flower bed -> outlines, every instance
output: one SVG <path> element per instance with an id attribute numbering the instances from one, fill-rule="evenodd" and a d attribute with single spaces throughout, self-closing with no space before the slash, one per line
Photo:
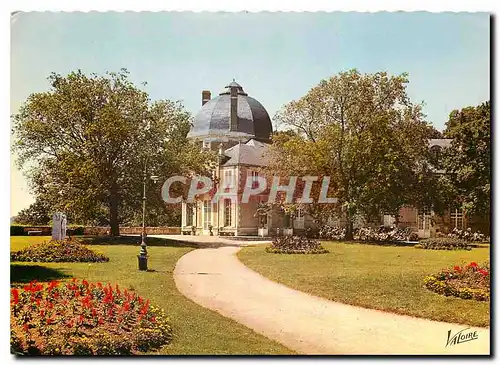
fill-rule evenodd
<path id="1" fill-rule="evenodd" d="M 485 301 L 490 299 L 490 278 L 489 261 L 481 266 L 474 262 L 472 262 L 465 266 L 455 266 L 450 270 L 444 270 L 435 275 L 428 276 L 423 280 L 427 289 L 446 296 L 455 296 L 464 299 L 474 299 L 480 301 Z"/>
<path id="2" fill-rule="evenodd" d="M 353 237 L 355 241 L 380 242 L 418 241 L 418 236 L 415 232 L 411 232 L 411 229 L 407 228 L 388 227 L 383 226 L 376 228 L 368 227 L 354 228 Z M 344 227 L 339 227 L 324 225 L 319 229 L 319 238 L 331 240 L 345 240 L 346 231 Z"/>
<path id="3" fill-rule="evenodd" d="M 427 249 L 436 250 L 471 250 L 471 244 L 467 241 L 459 239 L 451 238 L 430 238 L 428 239 L 420 240 L 419 244 L 415 245 L 415 248 Z"/>
<path id="4" fill-rule="evenodd" d="M 88 248 L 77 240 L 73 238 L 59 241 L 53 240 L 29 246 L 22 250 L 11 253 L 11 261 L 38 262 L 106 262 L 110 259 L 103 254 L 102 254 Z"/>
<path id="5" fill-rule="evenodd" d="M 266 251 L 269 253 L 298 254 L 315 254 L 328 253 L 329 251 L 323 248 L 319 241 L 307 237 L 299 236 L 279 236 L 274 238 L 271 246 L 266 247 Z"/>
<path id="6" fill-rule="evenodd" d="M 100 283 L 90 283 L 85 280 L 78 282 L 74 279 L 68 283 L 51 282 L 47 284 L 32 282 L 22 288 L 11 288 L 11 351 L 17 354 L 40 355 L 120 355 L 133 354 L 157 348 L 170 342 L 173 334 L 163 311 L 150 305 L 149 300 L 145 300 L 139 296 L 126 290 L 121 291 L 117 284 L 113 289 L 109 283 L 106 287 Z"/>
<path id="7" fill-rule="evenodd" d="M 474 232 L 472 232 L 471 228 L 467 228 L 466 230 L 462 230 L 457 228 L 454 228 L 447 236 L 451 238 L 460 239 L 467 241 L 476 242 L 489 242 L 490 238 L 484 234 L 478 231 Z"/>

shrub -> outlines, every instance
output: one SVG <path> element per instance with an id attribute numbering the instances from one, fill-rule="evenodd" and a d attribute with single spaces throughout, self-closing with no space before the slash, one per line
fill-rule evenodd
<path id="1" fill-rule="evenodd" d="M 409 241 L 418 241 L 419 239 L 419 237 L 417 233 L 415 232 L 411 232 L 408 238 Z"/>
<path id="2" fill-rule="evenodd" d="M 79 240 L 73 238 L 59 241 L 52 240 L 29 246 L 22 250 L 11 253 L 11 261 L 38 262 L 106 262 L 110 259 L 103 254 L 92 250 L 83 245 Z"/>
<path id="3" fill-rule="evenodd" d="M 10 236 L 21 236 L 26 235 L 28 234 L 24 232 L 24 227 L 26 226 L 18 225 L 11 225 L 10 228 Z"/>
<path id="4" fill-rule="evenodd" d="M 472 232 L 471 228 L 469 228 L 465 230 L 461 230 L 457 228 L 454 228 L 451 233 L 447 234 L 449 238 L 459 239 L 467 241 L 476 242 L 489 242 L 490 238 L 478 231 L 474 233 Z"/>
<path id="5" fill-rule="evenodd" d="M 65 284 L 54 281 L 47 284 L 32 282 L 22 288 L 11 288 L 11 352 L 19 354 L 42 355 L 128 355 L 157 348 L 170 342 L 173 332 L 163 311 L 150 305 L 149 301 L 125 290 L 122 292 L 118 286 L 90 283 L 85 280 L 78 282 L 74 278 L 73 281 Z"/>
<path id="6" fill-rule="evenodd" d="M 489 262 L 479 266 L 476 262 L 472 262 L 465 266 L 454 266 L 453 269 L 443 270 L 438 274 L 427 276 L 424 280 L 424 285 L 430 290 L 446 296 L 455 296 L 464 299 L 472 299 L 480 301 L 485 301 L 490 299 L 490 273 Z"/>
<path id="7" fill-rule="evenodd" d="M 354 240 L 374 242 L 387 242 L 410 241 L 414 241 L 418 240 L 418 236 L 408 228 L 386 227 L 382 226 L 378 228 L 364 227 L 354 229 L 353 236 Z M 319 235 L 320 239 L 337 240 L 344 240 L 346 231 L 344 227 L 338 227 L 325 225 L 320 228 Z"/>
<path id="8" fill-rule="evenodd" d="M 436 250 L 456 250 L 460 249 L 465 250 L 471 250 L 471 246 L 470 243 L 464 240 L 451 238 L 431 238 L 425 239 L 420 241 L 419 244 L 415 245 L 416 249 L 417 248 Z"/>
<path id="9" fill-rule="evenodd" d="M 71 226 L 69 227 L 68 228 L 68 233 L 71 233 L 71 235 L 78 235 L 82 236 L 84 235 L 84 231 L 85 227 L 83 226 Z"/>
<path id="10" fill-rule="evenodd" d="M 345 239 L 345 228 L 343 227 L 339 227 L 327 225 L 323 225 L 319 230 L 319 238 L 323 239 L 334 240 L 341 240 Z"/>
<path id="11" fill-rule="evenodd" d="M 274 238 L 271 246 L 266 247 L 266 251 L 269 253 L 299 254 L 313 254 L 328 253 L 329 251 L 323 248 L 319 241 L 313 239 L 308 237 L 298 236 L 279 236 Z"/>
<path id="12" fill-rule="evenodd" d="M 380 242 L 391 242 L 406 241 L 410 240 L 412 233 L 410 228 L 398 228 L 394 226 L 390 227 L 382 226 L 378 228 L 365 227 L 355 230 L 354 235 L 354 239 L 363 241 Z"/>

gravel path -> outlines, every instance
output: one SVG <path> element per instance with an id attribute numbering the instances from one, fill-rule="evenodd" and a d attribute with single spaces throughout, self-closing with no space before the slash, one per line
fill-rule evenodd
<path id="1" fill-rule="evenodd" d="M 272 281 L 249 269 L 238 260 L 235 254 L 240 248 L 236 247 L 222 247 L 215 249 L 211 248 L 194 250 L 183 256 L 176 265 L 174 276 L 177 287 L 182 294 L 199 304 L 237 321 L 259 333 L 282 344 L 291 349 L 304 354 L 489 354 L 490 342 L 489 328 L 471 328 L 477 331 L 478 339 L 446 347 L 449 329 L 454 334 L 468 326 L 421 319 L 352 306 L 323 299 L 294 290 Z"/>

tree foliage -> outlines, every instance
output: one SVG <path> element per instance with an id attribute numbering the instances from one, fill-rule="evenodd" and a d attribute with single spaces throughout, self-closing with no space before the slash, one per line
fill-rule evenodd
<path id="1" fill-rule="evenodd" d="M 429 182 L 432 171 L 428 163 L 428 138 L 431 128 L 421 110 L 421 105 L 412 104 L 405 89 L 409 81 L 406 74 L 391 77 L 384 72 L 363 75 L 356 70 L 351 70 L 322 81 L 301 98 L 286 105 L 277 113 L 276 118 L 280 124 L 289 128 L 296 133 L 281 133 L 273 138 L 269 172 L 282 175 L 312 176 L 331 176 L 329 196 L 337 197 L 339 204 L 313 204 L 310 209 L 318 217 L 332 210 L 345 214 L 347 222 L 347 239 L 351 239 L 353 220 L 356 214 L 361 214 L 368 219 L 378 219 L 380 212 L 397 215 L 404 204 L 428 204 L 424 195 L 420 194 L 426 187 L 424 183 Z M 315 183 L 313 190 L 319 191 L 321 184 Z"/>
<path id="2" fill-rule="evenodd" d="M 28 225 L 41 226 L 49 224 L 51 217 L 50 206 L 45 202 L 39 200 L 39 199 L 32 203 L 29 207 L 22 210 L 14 217 L 13 222 L 17 224 Z"/>
<path id="3" fill-rule="evenodd" d="M 490 211 L 491 156 L 491 111 L 490 102 L 488 101 L 476 107 L 468 107 L 451 112 L 444 133 L 446 137 L 452 139 L 451 146 L 444 151 L 444 159 L 443 164 L 447 174 L 443 177 L 444 183 L 448 184 L 454 192 L 456 203 L 466 209 L 468 214 L 476 214 L 489 217 Z"/>
<path id="4" fill-rule="evenodd" d="M 190 116 L 179 102 L 167 100 L 151 101 L 147 93 L 136 86 L 129 80 L 127 70 L 123 69 L 119 73 L 110 72 L 103 76 L 92 74 L 88 76 L 79 70 L 64 76 L 54 73 L 49 76 L 50 91 L 31 94 L 17 114 L 13 116 L 14 151 L 18 153 L 18 165 L 25 168 L 33 193 L 51 204 L 54 209 L 69 213 L 79 223 L 96 224 L 110 224 L 112 236 L 119 234 L 119 223 L 133 221 L 142 204 L 142 189 L 144 169 L 148 175 L 155 174 L 165 179 L 174 174 L 186 174 L 190 171 L 205 172 L 207 165 L 207 156 L 185 138 L 190 126 Z M 161 181 L 155 188 L 148 179 L 148 206 L 158 211 L 164 208 L 160 195 Z"/>

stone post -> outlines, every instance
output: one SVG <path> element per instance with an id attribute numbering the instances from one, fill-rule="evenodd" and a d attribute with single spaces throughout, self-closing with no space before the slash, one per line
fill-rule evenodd
<path id="1" fill-rule="evenodd" d="M 67 221 L 66 216 L 65 214 L 61 212 L 56 212 L 58 213 L 54 213 L 53 217 L 52 236 L 52 240 L 64 240 L 66 237 L 66 231 Z"/>

